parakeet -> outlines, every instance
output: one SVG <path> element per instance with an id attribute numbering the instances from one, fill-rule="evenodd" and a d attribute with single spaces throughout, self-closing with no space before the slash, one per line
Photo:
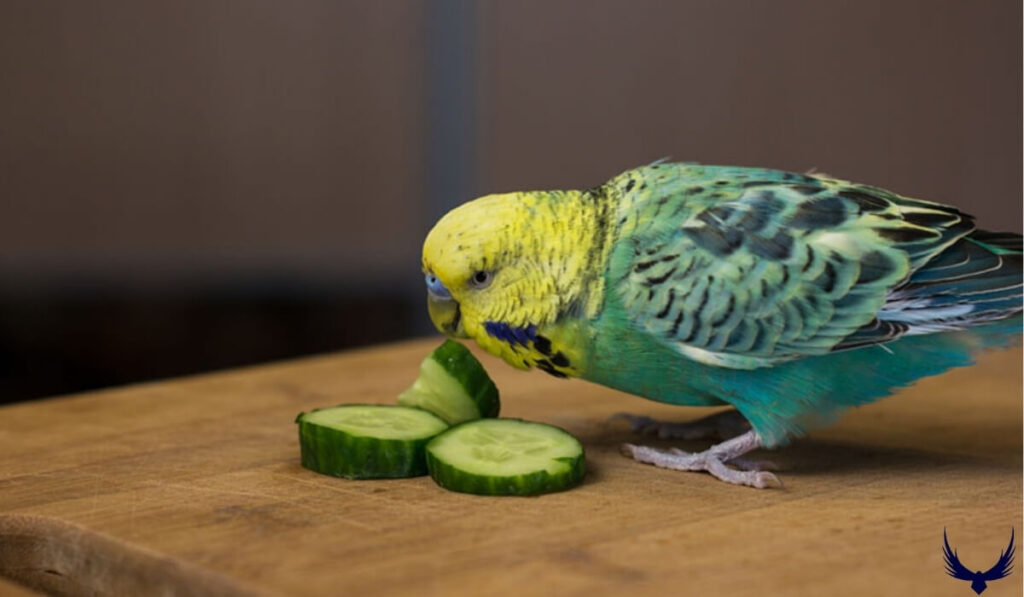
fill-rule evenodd
<path id="1" fill-rule="evenodd" d="M 920 378 L 970 364 L 977 350 L 1018 342 L 1022 325 L 1022 239 L 1019 234 L 989 232 L 975 228 L 973 218 L 957 209 L 826 176 L 756 168 L 658 163 L 628 171 L 593 189 L 495 194 L 464 203 L 441 218 L 425 238 L 422 255 L 430 318 L 442 333 L 472 340 L 518 369 L 537 368 L 555 376 L 580 378 L 653 400 L 678 405 L 732 405 L 741 417 L 738 435 L 696 454 L 628 444 L 623 451 L 638 461 L 678 470 L 702 470 L 730 483 L 766 488 L 779 479 L 740 456 L 758 447 L 774 448 L 834 420 L 848 408 L 876 400 Z M 686 436 L 725 428 L 722 418 L 686 426 L 632 417 L 633 426 Z"/>

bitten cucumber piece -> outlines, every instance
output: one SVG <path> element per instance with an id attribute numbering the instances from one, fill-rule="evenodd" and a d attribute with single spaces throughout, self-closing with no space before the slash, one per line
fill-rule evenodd
<path id="1" fill-rule="evenodd" d="M 394 478 L 418 476 L 426 474 L 425 447 L 429 440 L 449 427 L 446 422 L 431 413 L 420 409 L 388 405 L 342 405 L 299 414 L 295 420 L 298 425 L 302 466 L 319 473 L 355 479 Z"/>
<path id="2" fill-rule="evenodd" d="M 499 393 L 495 385 L 474 355 L 461 343 L 451 340 L 447 340 L 422 361 L 419 376 L 413 384 L 398 396 L 398 404 L 405 406 L 423 408 L 437 415 L 452 425 L 475 419 L 495 417 L 499 414 L 500 406 Z"/>
<path id="3" fill-rule="evenodd" d="M 516 419 L 480 419 L 458 425 L 432 439 L 426 446 L 427 465 L 431 476 L 441 487 L 458 492 L 489 495 L 532 495 L 563 490 L 578 484 L 585 474 L 584 452 L 579 440 L 556 426 Z"/>

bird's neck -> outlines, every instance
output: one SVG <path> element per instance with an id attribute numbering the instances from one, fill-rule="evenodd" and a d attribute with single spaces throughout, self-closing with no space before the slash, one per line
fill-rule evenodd
<path id="1" fill-rule="evenodd" d="M 557 320 L 594 318 L 600 311 L 604 296 L 604 274 L 611 246 L 610 235 L 614 210 L 610 206 L 608 197 L 599 190 L 573 191 L 534 192 L 535 207 L 528 243 L 533 245 L 526 250 L 526 254 L 540 256 L 535 266 L 544 270 L 541 277 L 554 285 L 551 295 L 559 297 L 553 313 L 548 315 Z"/>
<path id="2" fill-rule="evenodd" d="M 500 313 L 483 313 L 467 318 L 467 331 L 487 350 L 517 367 L 536 366 L 556 375 L 577 376 L 588 343 L 585 322 L 600 314 L 604 299 L 604 275 L 610 247 L 609 236 L 613 211 L 604 195 L 593 191 L 522 192 L 505 203 L 518 213 L 506 214 L 511 222 L 516 222 L 522 226 L 510 230 L 512 237 L 505 239 L 506 244 L 515 247 L 514 253 L 525 256 L 505 291 L 508 297 L 514 297 L 515 309 L 502 304 Z"/>

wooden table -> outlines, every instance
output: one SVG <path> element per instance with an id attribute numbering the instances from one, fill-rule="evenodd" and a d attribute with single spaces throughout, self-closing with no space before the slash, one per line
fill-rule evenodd
<path id="1" fill-rule="evenodd" d="M 588 475 L 583 485 L 571 491 L 532 498 L 477 497 L 443 491 L 428 478 L 381 481 L 350 481 L 317 475 L 299 467 L 295 415 L 300 411 L 343 402 L 389 403 L 415 376 L 418 362 L 437 342 L 436 338 L 347 353 L 0 408 L 0 578 L 0 592 L 12 581 L 57 594 L 334 595 L 973 595 L 967 583 L 945 576 L 941 551 L 943 527 L 968 567 L 988 569 L 1008 542 L 1011 526 L 1022 534 L 1022 397 L 1020 348 L 983 355 L 977 366 L 925 380 L 891 398 L 849 413 L 842 422 L 772 454 L 786 489 L 757 490 L 725 485 L 704 474 L 673 472 L 635 463 L 619 455 L 618 446 L 632 437 L 625 425 L 608 419 L 619 410 L 685 420 L 708 412 L 660 405 L 582 382 L 516 371 L 487 356 L 481 358 L 503 393 L 503 414 L 554 423 L 581 437 L 587 451 Z M 1008 578 L 990 584 L 985 596 L 1021 595 L 1021 565 Z"/>

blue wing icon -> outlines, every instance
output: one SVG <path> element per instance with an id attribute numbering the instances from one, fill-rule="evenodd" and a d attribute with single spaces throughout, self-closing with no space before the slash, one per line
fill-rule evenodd
<path id="1" fill-rule="evenodd" d="M 950 547 L 945 528 L 944 531 L 944 556 L 947 573 L 954 578 L 971 582 L 971 587 L 977 594 L 981 594 L 987 587 L 987 582 L 1001 579 L 1009 575 L 1012 569 L 1014 550 L 1014 532 L 1011 528 L 1011 537 L 1007 549 L 1003 551 L 995 565 L 985 572 L 979 571 L 973 572 L 959 561 L 956 551 Z"/>

